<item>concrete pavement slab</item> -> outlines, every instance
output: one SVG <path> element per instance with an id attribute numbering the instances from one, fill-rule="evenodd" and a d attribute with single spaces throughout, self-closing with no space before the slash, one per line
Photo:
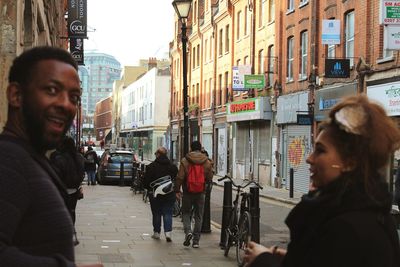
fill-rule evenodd
<path id="1" fill-rule="evenodd" d="M 151 267 L 186 266 L 201 267 L 236 266 L 235 251 L 230 252 L 230 257 L 223 257 L 223 251 L 218 247 L 220 235 L 219 229 L 212 227 L 211 234 L 203 234 L 200 241 L 200 248 L 196 249 L 182 246 L 184 238 L 183 227 L 180 218 L 174 218 L 173 226 L 172 243 L 167 243 L 162 232 L 160 241 L 151 238 L 152 232 L 151 213 L 149 204 L 143 202 L 140 194 L 134 195 L 128 187 L 110 186 L 85 186 L 84 198 L 78 202 L 76 228 L 77 233 L 80 244 L 75 249 L 77 263 L 82 264 L 101 262 L 107 267 L 123 267 L 127 266 L 138 267 Z"/>

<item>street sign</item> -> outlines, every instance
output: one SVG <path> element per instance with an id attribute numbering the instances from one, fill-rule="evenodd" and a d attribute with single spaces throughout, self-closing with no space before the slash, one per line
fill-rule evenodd
<path id="1" fill-rule="evenodd" d="M 325 77 L 328 78 L 346 78 L 350 77 L 350 60 L 348 59 L 325 59 Z"/>
<path id="2" fill-rule="evenodd" d="M 244 75 L 245 80 L 244 81 L 244 87 L 247 89 L 261 89 L 265 88 L 265 76 L 263 75 Z"/>

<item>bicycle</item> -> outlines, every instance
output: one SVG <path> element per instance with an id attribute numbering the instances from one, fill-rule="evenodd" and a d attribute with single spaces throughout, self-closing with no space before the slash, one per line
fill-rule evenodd
<path id="1" fill-rule="evenodd" d="M 217 180 L 220 181 L 228 179 L 232 182 L 232 186 L 236 188 L 236 196 L 233 202 L 233 205 L 228 222 L 228 225 L 225 230 L 226 232 L 226 238 L 225 243 L 223 247 L 224 251 L 224 256 L 227 257 L 229 253 L 230 248 L 234 245 L 236 246 L 236 259 L 239 267 L 244 265 L 243 259 L 247 245 L 250 240 L 252 235 L 251 230 L 250 200 L 251 193 L 243 191 L 246 187 L 252 184 L 262 189 L 263 187 L 255 181 L 249 181 L 245 184 L 238 185 L 233 181 L 231 177 L 226 175 L 223 177 Z M 239 197 L 241 196 L 240 205 L 239 202 Z"/>

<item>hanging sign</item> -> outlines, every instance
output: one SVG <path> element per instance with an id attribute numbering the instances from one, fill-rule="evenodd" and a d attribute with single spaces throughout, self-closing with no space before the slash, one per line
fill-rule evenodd
<path id="1" fill-rule="evenodd" d="M 348 59 L 325 59 L 325 77 L 328 78 L 346 78 L 350 77 L 350 60 Z"/>
<path id="2" fill-rule="evenodd" d="M 340 44 L 340 20 L 323 20 L 322 23 L 322 44 L 332 45 L 339 44 Z"/>
<path id="3" fill-rule="evenodd" d="M 78 65 L 84 65 L 84 50 L 83 39 L 81 38 L 70 38 L 70 52 L 73 58 L 74 58 Z"/>
<path id="4" fill-rule="evenodd" d="M 244 87 L 247 89 L 254 89 L 256 88 L 261 89 L 265 88 L 265 75 L 244 75 L 245 80 L 244 81 Z"/>
<path id="5" fill-rule="evenodd" d="M 69 0 L 68 3 L 68 37 L 83 38 L 87 38 L 87 0 Z"/>
<path id="6" fill-rule="evenodd" d="M 232 71 L 232 87 L 233 91 L 242 91 L 246 90 L 244 84 L 244 75 L 249 74 L 251 74 L 251 65 L 242 65 L 238 66 L 233 66 Z"/>
<path id="7" fill-rule="evenodd" d="M 381 0 L 381 6 L 380 23 L 385 25 L 392 24 L 400 24 L 400 0 Z"/>

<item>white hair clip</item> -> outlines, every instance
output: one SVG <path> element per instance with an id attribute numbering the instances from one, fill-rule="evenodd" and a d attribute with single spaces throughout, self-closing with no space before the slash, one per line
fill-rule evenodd
<path id="1" fill-rule="evenodd" d="M 360 106 L 353 106 L 355 105 L 351 106 L 344 107 L 337 112 L 335 114 L 335 120 L 339 127 L 345 131 L 356 135 L 362 135 L 365 124 L 367 120 L 367 115 L 364 109 Z"/>

